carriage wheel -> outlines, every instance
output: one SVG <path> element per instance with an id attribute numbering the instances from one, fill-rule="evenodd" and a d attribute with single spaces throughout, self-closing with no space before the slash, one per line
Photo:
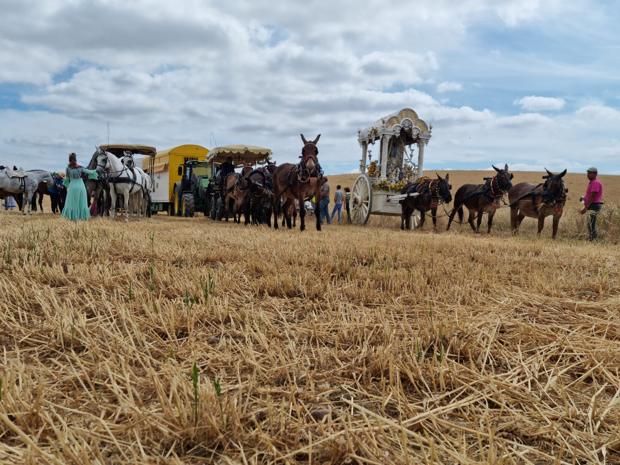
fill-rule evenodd
<path id="1" fill-rule="evenodd" d="M 351 192 L 350 206 L 351 214 L 351 219 L 353 224 L 363 225 L 366 224 L 370 216 L 372 201 L 372 194 L 370 178 L 365 174 L 361 174 L 354 183 Z"/>

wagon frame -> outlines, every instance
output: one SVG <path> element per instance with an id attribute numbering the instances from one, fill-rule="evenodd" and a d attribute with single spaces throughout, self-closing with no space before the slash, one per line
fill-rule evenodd
<path id="1" fill-rule="evenodd" d="M 376 215 L 401 216 L 400 200 L 418 194 L 400 194 L 398 187 L 404 187 L 405 182 L 414 182 L 423 175 L 425 148 L 431 137 L 432 128 L 410 108 L 406 108 L 380 119 L 368 128 L 358 131 L 358 141 L 362 149 L 362 156 L 360 160 L 360 173 L 352 187 L 349 203 L 352 223 L 361 225 L 366 224 L 371 214 Z M 379 140 L 379 159 L 373 162 L 371 147 Z M 419 216 L 413 216 L 414 227 L 419 221 Z M 413 153 L 417 147 L 417 159 Z"/>

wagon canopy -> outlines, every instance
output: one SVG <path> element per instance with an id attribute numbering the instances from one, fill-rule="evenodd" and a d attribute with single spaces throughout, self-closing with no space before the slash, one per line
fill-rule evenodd
<path id="1" fill-rule="evenodd" d="M 151 157 L 155 157 L 157 152 L 155 147 L 141 145 L 123 144 L 106 144 L 100 146 L 101 149 L 113 154 L 118 157 L 122 157 L 126 151 L 130 152 L 133 154 L 143 155 Z"/>
<path id="2" fill-rule="evenodd" d="M 404 109 L 379 119 L 372 126 L 358 131 L 358 140 L 360 144 L 371 144 L 385 136 L 400 136 L 404 138 L 403 142 L 408 145 L 416 143 L 421 139 L 428 140 L 431 135 L 431 130 L 425 121 L 419 118 L 416 112 L 410 108 L 404 108 Z"/>
<path id="3" fill-rule="evenodd" d="M 267 148 L 247 145 L 227 145 L 229 146 L 216 147 L 210 152 L 207 158 L 207 162 L 224 163 L 228 157 L 231 157 L 234 164 L 239 165 L 246 163 L 254 164 L 268 161 L 272 153 L 271 149 Z"/>

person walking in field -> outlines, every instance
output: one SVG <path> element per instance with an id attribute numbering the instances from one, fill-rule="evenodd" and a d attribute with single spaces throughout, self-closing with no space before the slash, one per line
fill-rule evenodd
<path id="1" fill-rule="evenodd" d="M 341 189 L 341 185 L 338 185 L 334 194 L 334 207 L 331 216 L 331 221 L 334 222 L 334 217 L 337 212 L 338 218 L 338 224 L 342 224 L 342 207 L 344 195 Z"/>
<path id="2" fill-rule="evenodd" d="M 331 218 L 329 212 L 329 203 L 330 189 L 327 178 L 324 178 L 324 181 L 320 189 L 320 198 L 319 203 L 320 221 L 322 225 L 324 218 L 328 224 L 331 224 Z"/>
<path id="3" fill-rule="evenodd" d="M 349 187 L 345 187 L 344 189 L 345 195 L 345 206 L 347 217 L 347 224 L 351 224 L 350 203 L 351 196 L 351 192 Z"/>
<path id="4" fill-rule="evenodd" d="M 66 169 L 66 174 L 64 183 L 67 188 L 67 193 L 64 207 L 62 211 L 62 217 L 66 218 L 73 221 L 82 220 L 86 220 L 90 218 L 90 212 L 87 203 L 87 192 L 82 178 L 84 174 L 90 179 L 97 180 L 97 171 L 86 169 L 77 164 L 77 158 L 75 153 L 69 154 L 69 164 Z"/>
<path id="5" fill-rule="evenodd" d="M 598 173 L 597 168 L 592 167 L 587 170 L 587 176 L 589 180 L 585 195 L 583 198 L 584 206 L 580 213 L 584 214 L 588 213 L 587 224 L 588 226 L 589 240 L 592 241 L 596 240 L 598 235 L 597 230 L 597 217 L 601 210 L 603 205 L 603 187 L 601 182 L 597 178 Z"/>

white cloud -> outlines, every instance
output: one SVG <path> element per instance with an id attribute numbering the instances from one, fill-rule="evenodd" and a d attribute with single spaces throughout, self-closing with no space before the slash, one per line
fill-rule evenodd
<path id="1" fill-rule="evenodd" d="M 563 109 L 566 103 L 564 99 L 560 98 L 537 96 L 527 96 L 515 101 L 514 104 L 519 106 L 526 111 L 557 111 Z"/>
<path id="2" fill-rule="evenodd" d="M 445 81 L 438 84 L 436 89 L 438 93 L 455 92 L 462 91 L 463 87 L 462 83 Z"/>
<path id="3" fill-rule="evenodd" d="M 111 122 L 112 141 L 146 143 L 162 148 L 189 142 L 208 144 L 212 134 L 219 144 L 242 142 L 272 147 L 277 161 L 294 161 L 299 153 L 299 133 L 321 134 L 321 163 L 346 172 L 358 165 L 357 129 L 404 106 L 411 106 L 434 127 L 428 154 L 429 163 L 469 163 L 482 166 L 503 160 L 527 164 L 540 159 L 562 160 L 571 166 L 579 163 L 577 134 L 588 133 L 592 154 L 614 154 L 617 144 L 609 141 L 610 128 L 620 120 L 617 110 L 602 104 L 584 106 L 575 114 L 539 114 L 564 108 L 564 100 L 532 96 L 518 100 L 522 113 L 502 112 L 495 95 L 488 95 L 496 81 L 466 79 L 475 54 L 489 55 L 476 47 L 472 31 L 484 26 L 513 27 L 551 16 L 556 24 L 561 18 L 567 2 L 523 0 L 441 0 L 404 9 L 399 1 L 311 0 L 303 4 L 303 15 L 298 2 L 268 2 L 264 0 L 211 1 L 115 0 L 3 0 L 3 14 L 0 18 L 0 81 L 32 84 L 21 91 L 21 103 L 44 109 L 40 111 L 0 110 L 0 162 L 18 160 L 31 167 L 64 165 L 67 151 L 75 150 L 83 157 L 91 153 L 95 144 L 104 142 L 106 122 Z M 480 69 L 482 75 L 490 70 L 521 75 L 531 63 L 520 61 L 499 41 L 492 46 L 499 51 Z M 485 97 L 458 107 L 423 92 L 439 82 L 435 90 L 443 95 L 468 89 Z M 555 67 L 557 75 L 570 75 L 583 66 Z"/>

